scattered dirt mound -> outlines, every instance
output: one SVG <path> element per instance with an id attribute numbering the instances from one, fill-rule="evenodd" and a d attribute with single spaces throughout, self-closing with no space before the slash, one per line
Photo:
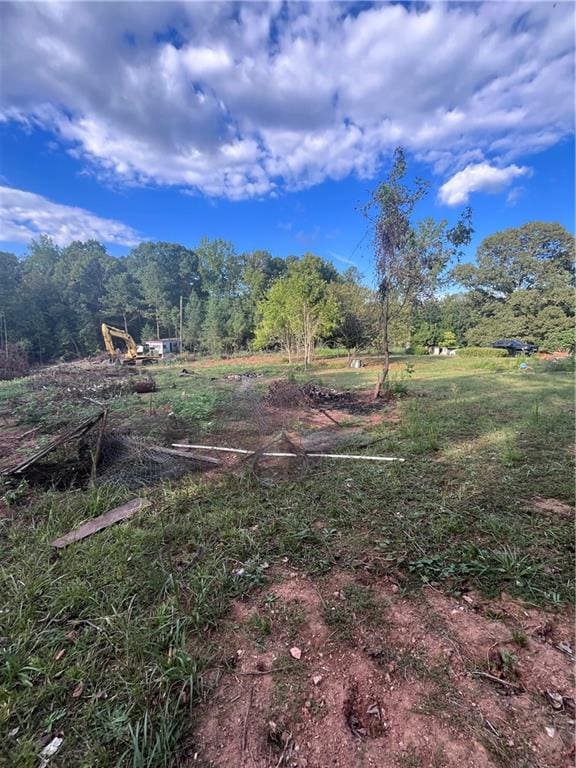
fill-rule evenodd
<path id="1" fill-rule="evenodd" d="M 452 599 L 431 588 L 411 598 L 403 596 L 394 578 L 339 574 L 318 584 L 293 572 L 279 576 L 282 580 L 250 603 L 237 603 L 225 634 L 226 658 L 235 658 L 195 717 L 194 755 L 187 764 L 226 768 L 357 768 L 372 766 L 382 768 L 487 768 L 491 766 L 565 768 L 571 765 L 574 695 L 570 655 L 573 644 L 569 619 L 528 608 L 506 597 L 490 603 L 469 594 L 466 599 Z"/>

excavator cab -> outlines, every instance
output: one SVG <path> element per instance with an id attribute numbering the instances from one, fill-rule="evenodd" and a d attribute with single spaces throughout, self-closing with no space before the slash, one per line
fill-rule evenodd
<path id="1" fill-rule="evenodd" d="M 132 336 L 125 331 L 103 323 L 101 329 L 106 349 L 111 362 L 119 362 L 124 365 L 150 364 L 159 360 L 159 356 L 151 352 L 146 345 L 137 345 Z M 114 338 L 123 340 L 126 346 L 126 352 L 122 353 L 119 349 L 115 348 L 114 342 Z"/>

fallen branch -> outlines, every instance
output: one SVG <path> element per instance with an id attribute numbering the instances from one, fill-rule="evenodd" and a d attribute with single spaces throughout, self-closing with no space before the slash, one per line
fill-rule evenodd
<path id="1" fill-rule="evenodd" d="M 17 438 L 20 439 L 20 440 L 38 431 L 39 427 L 35 427 L 22 434 Z"/>
<path id="2" fill-rule="evenodd" d="M 300 454 L 292 452 L 263 452 L 259 455 L 271 457 L 293 457 L 304 456 L 318 458 L 358 460 L 362 461 L 404 462 L 405 458 L 376 456 L 357 455 L 304 452 Z M 173 448 L 211 450 L 215 451 L 246 454 L 253 454 L 257 452 L 238 448 L 232 448 L 217 446 L 200 445 L 178 444 L 172 444 Z"/>
<path id="3" fill-rule="evenodd" d="M 95 450 L 92 457 L 92 466 L 90 483 L 94 484 L 96 478 L 97 468 L 100 459 L 102 442 L 106 427 L 108 414 L 108 410 L 104 409 L 100 424 L 100 427 Z"/>
<path id="4" fill-rule="evenodd" d="M 62 549 L 72 543 L 83 539 L 122 520 L 132 517 L 135 513 L 144 508 L 150 506 L 151 502 L 142 498 L 137 498 L 119 507 L 113 509 L 99 516 L 88 521 L 52 542 L 52 546 L 58 549 Z"/>
<path id="5" fill-rule="evenodd" d="M 254 689 L 253 684 L 250 691 L 248 703 L 243 724 L 242 743 L 241 745 L 243 753 L 245 751 L 247 744 L 248 726 L 248 722 L 253 699 Z"/>
<path id="6" fill-rule="evenodd" d="M 486 672 L 475 670 L 470 673 L 474 676 L 484 678 L 501 685 L 512 690 L 514 690 L 519 693 L 524 692 L 524 687 L 520 685 L 510 682 Z"/>

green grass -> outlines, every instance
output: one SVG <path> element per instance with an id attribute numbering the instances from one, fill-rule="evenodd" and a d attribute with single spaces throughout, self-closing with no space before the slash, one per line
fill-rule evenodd
<path id="1" fill-rule="evenodd" d="M 92 767 L 174 765 L 186 728 L 194 722 L 194 706 L 205 694 L 203 671 L 228 663 L 219 633 L 232 600 L 261 590 L 264 597 L 272 566 L 287 557 L 291 567 L 318 576 L 336 569 L 392 568 L 403 573 L 402 589 L 417 591 L 424 582 L 457 593 L 466 585 L 491 596 L 503 590 L 527 601 L 554 608 L 573 601 L 573 541 L 571 521 L 533 511 L 528 500 L 537 494 L 573 503 L 570 447 L 574 439 L 571 373 L 539 366 L 523 375 L 514 361 L 411 358 L 397 358 L 393 365 L 409 394 L 399 402 L 400 420 L 375 426 L 372 437 L 381 441 L 367 451 L 406 457 L 405 464 L 339 463 L 320 465 L 296 481 L 263 484 L 249 473 L 207 481 L 196 475 L 150 490 L 151 508 L 55 555 L 49 541 L 83 521 L 133 497 L 123 487 L 12 493 L 9 514 L 0 519 L 1 654 L 0 693 L 0 737 L 7 746 L 0 758 L 3 766 L 37 766 L 40 748 L 60 732 L 65 740 L 53 765 Z M 216 372 L 248 369 L 241 359 L 207 370 L 199 378 L 179 379 L 177 366 L 159 368 L 154 374 L 161 387 L 152 397 L 152 410 L 164 413 L 170 408 L 185 422 L 206 430 L 223 418 L 236 396 L 234 383 L 206 381 Z M 349 636 L 358 622 L 377 620 L 382 607 L 375 604 L 369 589 L 355 587 L 335 603 L 334 628 Z M 372 385 L 377 369 L 330 368 L 320 364 L 311 372 L 328 385 L 350 388 Z M 299 617 L 279 614 L 279 603 L 264 598 L 248 629 L 262 643 L 276 622 L 283 622 L 289 636 Z M 115 417 L 130 423 L 145 423 L 150 407 L 149 396 L 127 395 L 111 402 Z M 7 405 L 16 396 L 22 408 L 49 408 L 35 395 L 27 394 L 25 381 L 0 385 L 0 402 Z M 420 674 L 420 660 L 406 656 L 406 674 Z M 289 370 L 270 361 L 267 376 Z M 416 367 L 411 376 L 401 377 L 407 360 Z"/>

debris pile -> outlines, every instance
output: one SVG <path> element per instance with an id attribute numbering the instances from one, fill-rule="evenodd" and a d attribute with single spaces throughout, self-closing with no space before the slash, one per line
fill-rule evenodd
<path id="1" fill-rule="evenodd" d="M 276 381 L 271 383 L 267 393 L 264 398 L 264 402 L 269 406 L 281 408 L 293 408 L 313 404 L 335 404 L 343 402 L 349 399 L 349 393 L 330 388 L 322 387 L 312 382 L 307 382 L 302 385 L 286 381 Z"/>
<path id="2" fill-rule="evenodd" d="M 39 392 L 50 389 L 57 389 L 64 400 L 71 401 L 80 401 L 89 398 L 101 401 L 109 400 L 129 393 L 134 392 L 132 378 L 135 372 L 125 368 L 110 370 L 110 366 L 98 369 L 88 369 L 80 366 L 70 365 L 63 365 L 47 369 L 30 378 L 30 389 Z"/>
<path id="3" fill-rule="evenodd" d="M 222 380 L 235 381 L 242 381 L 248 379 L 255 379 L 264 377 L 264 373 L 260 372 L 250 371 L 240 373 L 233 373 L 224 375 L 220 377 Z M 210 380 L 217 380 L 217 378 L 213 378 Z"/>
<path id="4" fill-rule="evenodd" d="M 106 421 L 106 411 L 102 410 L 86 418 L 55 437 L 22 460 L 3 468 L 2 475 L 14 478 L 24 478 L 33 484 L 49 483 L 57 486 L 61 484 L 68 485 L 74 482 L 76 478 L 85 477 L 96 465 L 99 455 L 101 435 Z M 88 434 L 97 423 L 101 423 L 101 432 L 95 440 L 95 450 L 91 451 Z M 42 460 L 51 455 L 48 463 Z"/>

